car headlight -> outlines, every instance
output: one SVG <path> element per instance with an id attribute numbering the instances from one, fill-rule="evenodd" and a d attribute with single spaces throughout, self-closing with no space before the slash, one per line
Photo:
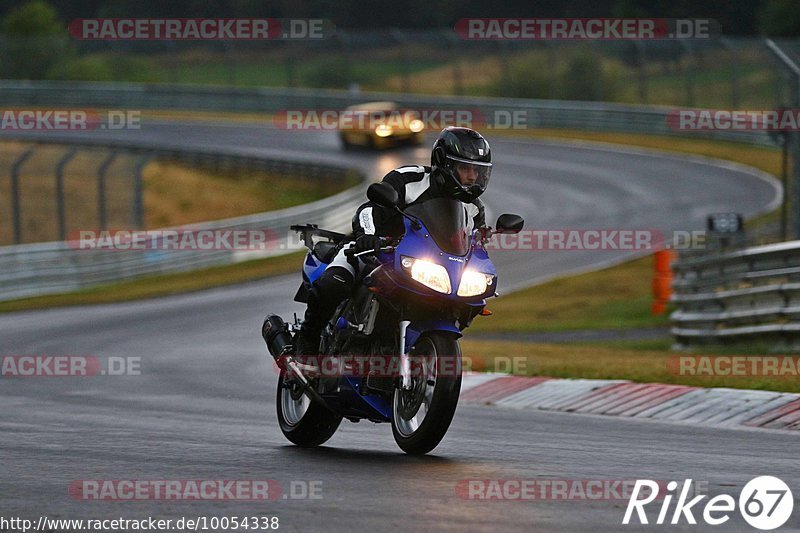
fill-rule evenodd
<path id="1" fill-rule="evenodd" d="M 417 133 L 423 130 L 424 128 L 424 124 L 422 120 L 418 119 L 414 119 L 412 120 L 411 120 L 408 126 L 411 131 L 415 133 Z"/>
<path id="2" fill-rule="evenodd" d="M 438 292 L 445 294 L 450 294 L 452 290 L 448 273 L 443 266 L 424 260 L 403 256 L 401 259 L 401 264 L 404 269 L 410 273 L 412 279 Z"/>
<path id="3" fill-rule="evenodd" d="M 391 126 L 384 124 L 379 124 L 375 129 L 375 134 L 380 137 L 387 137 L 389 136 L 394 132 Z"/>
<path id="4" fill-rule="evenodd" d="M 466 270 L 462 275 L 457 294 L 458 296 L 465 297 L 476 296 L 485 293 L 494 280 L 492 275 L 479 272 L 472 270 Z"/>

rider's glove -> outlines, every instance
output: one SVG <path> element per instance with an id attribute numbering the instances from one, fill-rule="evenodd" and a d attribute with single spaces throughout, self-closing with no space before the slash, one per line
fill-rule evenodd
<path id="1" fill-rule="evenodd" d="M 357 253 L 373 250 L 378 251 L 380 247 L 381 243 L 380 237 L 373 235 L 369 235 L 365 234 L 357 238 L 354 246 L 356 254 Z"/>

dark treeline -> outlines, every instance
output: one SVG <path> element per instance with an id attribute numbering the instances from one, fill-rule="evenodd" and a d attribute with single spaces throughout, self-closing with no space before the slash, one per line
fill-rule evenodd
<path id="1" fill-rule="evenodd" d="M 538 0 L 388 0 L 103 0 L 50 0 L 62 20 L 95 17 L 316 17 L 332 20 L 338 27 L 352 29 L 409 28 L 451 27 L 457 19 L 471 17 L 624 17 L 703 18 L 714 18 L 720 23 L 723 33 L 729 35 L 793 35 L 800 26 L 800 2 L 792 0 Z M 4 0 L 0 5 L 0 18 L 6 13 L 27 0 Z"/>

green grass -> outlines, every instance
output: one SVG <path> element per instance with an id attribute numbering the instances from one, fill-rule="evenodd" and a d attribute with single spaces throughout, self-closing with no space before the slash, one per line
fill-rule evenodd
<path id="1" fill-rule="evenodd" d="M 227 53 L 197 47 L 174 54 L 142 55 L 124 55 L 109 59 L 105 53 L 87 56 L 105 58 L 112 67 L 105 75 L 119 81 L 137 81 L 244 86 L 288 87 L 291 69 L 293 85 L 300 87 L 331 87 L 346 88 L 353 82 L 368 90 L 399 92 L 409 88 L 412 92 L 443 94 L 454 94 L 453 59 L 445 50 L 408 43 L 404 49 L 399 46 L 342 50 L 336 47 L 296 50 L 293 60 L 287 60 L 286 51 L 278 48 L 262 51 L 233 50 Z M 645 75 L 648 104 L 687 105 L 686 77 L 691 75 L 695 106 L 730 107 L 734 106 L 732 82 L 735 58 L 740 107 L 765 108 L 776 104 L 778 84 L 783 83 L 765 51 L 755 47 L 746 47 L 733 56 L 728 52 L 719 50 L 705 54 L 699 63 L 690 55 L 682 58 L 682 71 L 673 63 L 650 58 Z M 490 47 L 476 51 L 469 64 L 461 59 L 461 89 L 465 95 L 509 96 L 507 83 L 502 81 L 501 57 Z M 593 49 L 600 52 L 597 59 L 608 79 L 603 93 L 610 101 L 641 104 L 639 82 L 641 75 L 637 69 L 623 63 L 612 50 L 601 46 Z M 549 64 L 546 51 L 531 48 L 507 53 L 502 57 L 510 64 Z M 581 48 L 565 48 L 556 50 L 557 64 L 566 66 Z M 552 72 L 537 67 L 532 71 L 540 85 L 545 84 Z M 515 76 L 526 78 L 524 69 Z M 547 97 L 547 92 L 531 96 Z"/>
<path id="2" fill-rule="evenodd" d="M 153 66 L 152 75 L 163 82 L 208 84 L 219 85 L 289 87 L 289 69 L 285 61 L 266 60 L 251 62 L 232 62 L 216 59 L 203 63 L 191 63 L 160 61 Z M 414 61 L 407 64 L 400 61 L 382 60 L 363 60 L 346 62 L 326 57 L 293 62 L 293 84 L 301 86 L 328 86 L 346 88 L 349 80 L 377 90 L 387 90 L 382 81 L 392 76 L 402 75 L 405 71 L 412 73 L 438 66 L 442 62 L 430 61 Z"/>
<path id="3" fill-rule="evenodd" d="M 474 370 L 485 371 L 512 368 L 515 375 L 542 376 L 561 378 L 607 379 L 622 379 L 643 383 L 664 383 L 706 387 L 722 387 L 790 392 L 800 392 L 800 381 L 796 377 L 729 377 L 725 376 L 705 377 L 680 375 L 674 369 L 675 359 L 681 355 L 662 349 L 633 349 L 610 345 L 584 344 L 556 344 L 501 341 L 486 341 L 468 337 L 462 341 L 462 352 Z M 731 354 L 742 354 L 739 350 Z"/>
<path id="4" fill-rule="evenodd" d="M 541 285 L 490 301 L 489 306 L 495 313 L 495 317 L 476 321 L 471 329 L 478 331 L 527 332 L 536 331 L 561 331 L 577 329 L 604 329 L 666 326 L 668 322 L 666 315 L 652 316 L 649 311 L 652 302 L 651 283 L 653 276 L 653 258 L 647 257 L 600 271 L 557 279 Z M 780 170 L 780 150 L 771 148 L 747 146 L 739 143 L 690 138 L 650 136 L 646 137 L 632 134 L 589 132 L 570 130 L 506 130 L 503 135 L 514 137 L 597 141 L 656 149 L 678 153 L 686 153 L 734 161 L 751 166 L 772 174 L 778 174 Z M 775 219 L 777 210 L 747 223 L 751 226 Z"/>
<path id="5" fill-rule="evenodd" d="M 665 315 L 652 316 L 650 312 L 652 297 L 650 293 L 653 274 L 653 258 L 651 256 L 595 272 L 561 278 L 489 301 L 488 306 L 493 312 L 494 316 L 476 319 L 469 331 L 482 332 L 515 332 L 560 331 L 583 329 L 607 329 L 664 326 L 669 323 Z"/>
<path id="6" fill-rule="evenodd" d="M 488 306 L 495 314 L 490 317 L 478 317 L 469 331 L 477 332 L 524 332 L 651 327 L 669 325 L 668 314 L 651 316 L 653 260 L 651 256 L 595 272 L 562 278 L 490 301 Z M 721 387 L 800 392 L 800 381 L 795 377 L 697 377 L 676 375 L 666 363 L 677 354 L 671 350 L 672 339 L 625 340 L 572 342 L 555 344 L 486 340 L 468 335 L 463 342 L 463 352 L 478 362 L 477 370 L 497 370 L 501 359 L 506 364 L 510 358 L 519 357 L 516 374 L 566 378 L 625 379 L 637 382 L 670 383 L 704 387 Z M 629 134 L 613 134 L 559 130 L 506 131 L 515 137 L 574 139 L 608 142 L 725 159 L 743 163 L 776 175 L 780 169 L 780 152 L 776 149 L 746 146 L 741 144 L 688 138 L 645 137 Z M 732 354 L 755 355 L 773 353 L 768 344 L 755 342 L 742 346 L 719 346 L 696 350 L 700 355 Z M 775 220 L 777 211 L 747 222 L 749 226 Z"/>

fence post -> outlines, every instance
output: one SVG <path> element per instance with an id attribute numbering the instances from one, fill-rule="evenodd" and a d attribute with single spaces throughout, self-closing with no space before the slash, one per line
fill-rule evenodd
<path id="1" fill-rule="evenodd" d="M 11 173 L 11 189 L 12 211 L 14 231 L 14 244 L 21 244 L 22 238 L 21 211 L 19 187 L 19 174 L 22 166 L 33 153 L 35 149 L 32 147 L 27 150 L 16 159 L 12 166 Z"/>
<path id="2" fill-rule="evenodd" d="M 98 204 L 99 229 L 103 230 L 107 228 L 106 205 L 105 182 L 107 171 L 110 166 L 113 162 L 117 155 L 115 152 L 111 152 L 103 162 L 99 168 L 97 178 Z"/>
<path id="3" fill-rule="evenodd" d="M 134 224 L 137 229 L 144 229 L 143 187 L 143 172 L 144 168 L 151 159 L 151 155 L 145 155 L 140 158 L 135 166 L 134 177 L 134 189 L 133 216 Z"/>
<path id="4" fill-rule="evenodd" d="M 58 162 L 56 168 L 56 205 L 58 221 L 59 235 L 59 240 L 66 241 L 66 220 L 65 209 L 64 186 L 64 170 L 69 161 L 76 155 L 78 148 L 70 148 Z"/>
<path id="5" fill-rule="evenodd" d="M 791 175 L 792 183 L 785 188 L 784 193 L 789 195 L 788 203 L 790 211 L 789 216 L 790 238 L 800 238 L 800 200 L 800 135 L 796 132 L 791 132 L 787 137 L 788 149 L 792 156 L 792 171 Z M 790 102 L 795 109 L 800 105 L 800 66 L 771 39 L 766 39 L 765 44 L 769 51 L 783 64 L 788 75 L 790 92 Z"/>

